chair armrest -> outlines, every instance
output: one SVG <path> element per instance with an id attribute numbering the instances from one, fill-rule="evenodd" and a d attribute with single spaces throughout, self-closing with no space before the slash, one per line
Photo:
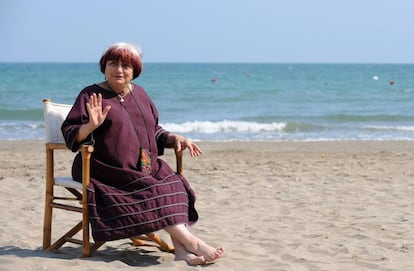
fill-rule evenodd
<path id="1" fill-rule="evenodd" d="M 91 145 L 82 144 L 79 149 L 79 152 L 83 153 L 87 153 L 91 154 L 94 150 L 94 147 Z"/>
<path id="2" fill-rule="evenodd" d="M 82 178 L 83 192 L 86 196 L 86 191 L 88 186 L 90 182 L 90 162 L 91 154 L 94 150 L 94 147 L 91 145 L 86 145 L 84 144 L 80 146 L 79 151 L 81 153 L 82 159 Z M 83 198 L 85 205 L 86 203 L 86 198 L 87 197 Z"/>
<path id="3" fill-rule="evenodd" d="M 46 149 L 49 150 L 53 151 L 54 150 L 66 150 L 68 149 L 66 145 L 64 144 L 66 143 L 54 142 L 48 142 L 44 145 L 46 145 Z"/>

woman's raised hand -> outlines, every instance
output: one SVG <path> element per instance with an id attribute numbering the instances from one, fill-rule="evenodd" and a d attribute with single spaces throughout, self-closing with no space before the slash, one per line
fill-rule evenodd
<path id="1" fill-rule="evenodd" d="M 106 118 L 108 113 L 111 108 L 109 105 L 102 109 L 102 95 L 99 93 L 97 96 L 95 92 L 90 97 L 90 101 L 86 104 L 89 117 L 89 123 L 92 129 L 96 129 L 97 128 L 103 123 Z"/>
<path id="2" fill-rule="evenodd" d="M 108 113 L 112 106 L 106 106 L 102 111 L 102 95 L 93 93 L 90 97 L 89 101 L 86 105 L 89 117 L 89 122 L 81 126 L 77 134 L 76 139 L 77 142 L 81 142 L 87 138 L 91 133 L 103 123 L 106 118 Z"/>

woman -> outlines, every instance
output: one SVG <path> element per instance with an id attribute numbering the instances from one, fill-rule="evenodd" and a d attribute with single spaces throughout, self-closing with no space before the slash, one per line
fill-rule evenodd
<path id="1" fill-rule="evenodd" d="M 172 147 L 179 151 L 188 148 L 191 156 L 201 156 L 201 150 L 198 145 L 181 136 L 170 133 L 158 125 L 158 111 L 144 89 L 131 82 L 140 75 L 142 68 L 141 55 L 139 50 L 131 44 L 117 43 L 108 48 L 100 59 L 100 68 L 106 80 L 83 89 L 78 96 L 71 111 L 62 125 L 62 130 L 67 146 L 73 151 L 77 151 L 80 145 L 86 143 L 94 144 L 95 148 L 91 158 L 91 183 L 88 189 L 88 203 L 93 237 L 97 241 L 105 241 L 131 237 L 163 229 L 169 233 L 175 248 L 176 260 L 185 260 L 192 265 L 214 261 L 223 255 L 224 249 L 211 247 L 190 232 L 187 226 L 197 222 L 198 216 L 194 206 L 195 195 L 187 180 L 173 171 L 166 163 L 158 158 L 164 151 L 164 147 Z M 72 172 L 74 179 L 81 180 L 81 158 L 78 153 L 74 161 Z"/>

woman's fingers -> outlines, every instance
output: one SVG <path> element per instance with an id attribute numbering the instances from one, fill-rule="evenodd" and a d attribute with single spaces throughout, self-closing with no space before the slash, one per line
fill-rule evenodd
<path id="1" fill-rule="evenodd" d="M 98 108 L 102 108 L 102 95 L 100 92 L 97 96 L 96 93 L 93 93 L 90 97 L 89 104 L 91 109 Z"/>
<path id="2" fill-rule="evenodd" d="M 201 150 L 198 146 L 198 145 L 189 141 L 188 146 L 190 153 L 191 156 L 200 156 L 201 154 Z"/>
<path id="3" fill-rule="evenodd" d="M 109 105 L 107 106 L 106 106 L 102 112 L 102 114 L 104 117 L 105 119 L 107 115 L 111 108 L 111 106 Z"/>
<path id="4" fill-rule="evenodd" d="M 102 95 L 100 92 L 97 97 L 97 105 L 98 107 L 102 107 Z M 96 95 L 94 92 L 95 96 L 96 96 Z"/>
<path id="5" fill-rule="evenodd" d="M 90 97 L 89 103 L 92 108 L 98 107 L 102 107 L 102 95 L 99 93 L 97 96 L 96 93 L 93 93 Z"/>
<path id="6" fill-rule="evenodd" d="M 94 93 L 90 95 L 90 99 L 88 103 L 86 104 L 90 122 L 93 127 L 97 127 L 101 125 L 104 121 L 106 119 L 107 115 L 111 108 L 112 107 L 108 105 L 103 108 L 102 107 L 102 94 L 98 94 Z"/>
<path id="7" fill-rule="evenodd" d="M 195 156 L 199 156 L 203 153 L 202 152 L 198 145 L 196 144 L 195 143 L 193 147 L 194 153 Z"/>

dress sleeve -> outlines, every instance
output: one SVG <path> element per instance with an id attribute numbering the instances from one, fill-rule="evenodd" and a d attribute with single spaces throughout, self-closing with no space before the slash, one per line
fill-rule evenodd
<path id="1" fill-rule="evenodd" d="M 164 153 L 169 133 L 171 132 L 167 131 L 160 126 L 158 121 L 159 119 L 158 111 L 155 105 L 151 99 L 150 100 L 150 104 L 152 113 L 155 120 L 155 126 L 156 124 L 155 131 L 155 138 L 157 146 L 158 154 L 158 156 L 162 156 Z"/>
<path id="2" fill-rule="evenodd" d="M 164 154 L 164 150 L 166 145 L 169 132 L 163 129 L 161 126 L 157 125 L 155 135 L 157 144 L 158 154 L 160 156 Z"/>
<path id="3" fill-rule="evenodd" d="M 85 91 L 81 91 L 76 100 L 71 110 L 62 124 L 61 129 L 64 138 L 67 146 L 70 149 L 74 152 L 78 151 L 78 150 L 82 144 L 93 144 L 93 134 L 89 135 L 83 142 L 77 142 L 76 139 L 79 130 L 82 125 L 89 122 L 89 119 L 86 107 L 86 103 L 89 101 L 89 97 Z"/>

